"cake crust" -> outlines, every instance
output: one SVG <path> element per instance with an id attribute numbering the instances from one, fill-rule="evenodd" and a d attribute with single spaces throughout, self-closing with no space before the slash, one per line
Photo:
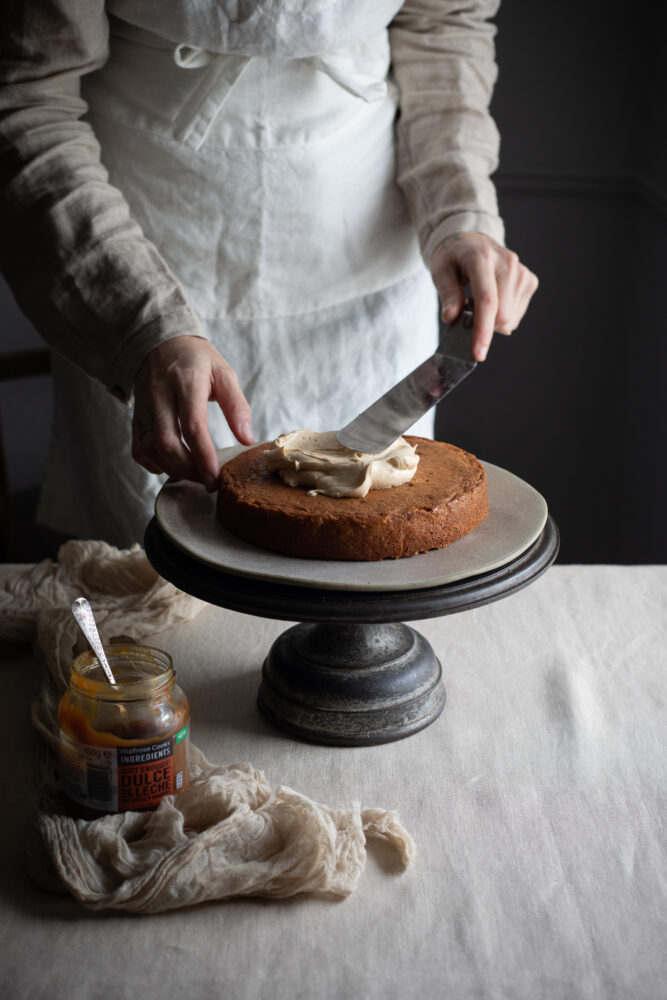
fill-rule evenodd
<path id="1" fill-rule="evenodd" d="M 450 444 L 404 435 L 405 439 L 416 446 L 420 460 L 414 477 L 410 483 L 383 490 L 373 490 L 364 497 L 330 497 L 323 495 L 310 496 L 305 489 L 289 486 L 267 468 L 264 451 L 269 445 L 265 443 L 239 454 L 221 468 L 217 501 L 217 516 L 228 530 L 254 545 L 284 554 L 305 558 L 369 561 L 406 557 L 447 546 L 472 531 L 488 514 L 488 498 L 484 468 L 475 456 Z"/>

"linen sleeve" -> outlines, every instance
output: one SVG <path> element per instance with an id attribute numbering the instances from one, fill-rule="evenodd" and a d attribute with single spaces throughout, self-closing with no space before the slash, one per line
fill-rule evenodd
<path id="1" fill-rule="evenodd" d="M 204 335 L 174 274 L 132 218 L 122 194 L 108 183 L 108 175 L 100 160 L 100 149 L 90 125 L 81 119 L 88 108 L 80 95 L 80 78 L 104 64 L 108 51 L 108 26 L 103 0 L 25 0 L 0 5 L 0 266 L 19 305 L 47 342 L 122 399 L 129 402 L 137 369 L 148 352 L 163 341 L 180 334 Z"/>
<path id="2" fill-rule="evenodd" d="M 453 232 L 483 232 L 502 244 L 504 237 L 503 223 L 499 217 L 495 189 L 490 177 L 498 162 L 499 135 L 488 109 L 497 73 L 494 54 L 495 27 L 486 21 L 498 10 L 498 0 L 406 0 L 389 28 L 393 70 L 400 92 L 400 114 L 397 125 L 398 153 L 397 180 L 404 193 L 418 233 L 422 253 L 427 265 L 437 245 Z"/>

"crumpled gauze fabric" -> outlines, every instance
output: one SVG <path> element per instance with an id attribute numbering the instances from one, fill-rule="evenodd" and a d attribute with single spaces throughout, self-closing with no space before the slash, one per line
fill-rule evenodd
<path id="1" fill-rule="evenodd" d="M 85 646 L 70 610 L 75 597 L 86 596 L 92 604 L 103 642 L 122 634 L 147 643 L 154 634 L 195 616 L 205 605 L 157 576 L 139 545 L 123 551 L 98 541 L 70 541 L 60 548 L 57 564 L 45 561 L 2 582 L 0 593 L 0 641 L 35 639 L 42 670 L 32 720 L 43 739 L 39 757 L 38 827 L 42 844 L 29 850 L 29 867 L 34 878 L 46 888 L 67 888 L 85 907 L 155 913 L 206 901 L 245 895 L 284 897 L 304 892 L 343 897 L 354 889 L 366 862 L 366 838 L 382 838 L 396 850 L 405 868 L 414 858 L 414 843 L 394 813 L 378 809 L 332 810 L 284 786 L 273 792 L 262 773 L 247 763 L 219 765 L 209 763 L 198 748 L 191 746 L 191 786 L 183 795 L 165 797 L 154 812 L 127 812 L 90 821 L 76 820 L 61 813 L 55 751 L 58 744 L 57 708 L 67 686 L 73 656 Z"/>

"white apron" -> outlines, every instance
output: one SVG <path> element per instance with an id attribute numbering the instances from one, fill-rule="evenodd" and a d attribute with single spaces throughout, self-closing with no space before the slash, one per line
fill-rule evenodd
<path id="1" fill-rule="evenodd" d="M 209 338 L 235 370 L 251 406 L 256 440 L 267 440 L 300 426 L 326 431 L 343 425 L 432 351 L 437 337 L 437 304 L 395 176 L 394 124 L 398 95 L 389 71 L 390 54 L 386 27 L 400 5 L 395 2 L 292 0 L 249 2 L 118 0 L 107 5 L 113 14 L 109 63 L 85 81 L 84 94 L 110 179 L 125 195 L 134 218 L 162 253 L 182 285 Z M 123 545 L 141 541 L 161 479 L 144 471 L 130 459 L 130 411 L 66 361 L 55 359 L 56 401 L 54 435 L 40 508 L 40 520 L 62 531 Z M 218 407 L 209 405 L 209 424 L 217 448 L 235 443 Z M 432 415 L 414 427 L 415 433 L 432 434 Z"/>

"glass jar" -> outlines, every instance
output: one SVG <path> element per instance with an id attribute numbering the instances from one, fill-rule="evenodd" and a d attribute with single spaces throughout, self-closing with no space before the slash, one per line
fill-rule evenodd
<path id="1" fill-rule="evenodd" d="M 126 644 L 111 644 L 104 647 L 116 684 L 109 683 L 96 656 L 91 651 L 80 655 L 73 661 L 69 688 L 60 701 L 58 715 L 60 734 L 60 772 L 64 791 L 74 815 L 87 818 L 130 810 L 154 809 L 164 796 L 184 792 L 189 784 L 190 711 L 187 697 L 176 683 L 172 660 L 166 652 L 149 646 Z"/>

